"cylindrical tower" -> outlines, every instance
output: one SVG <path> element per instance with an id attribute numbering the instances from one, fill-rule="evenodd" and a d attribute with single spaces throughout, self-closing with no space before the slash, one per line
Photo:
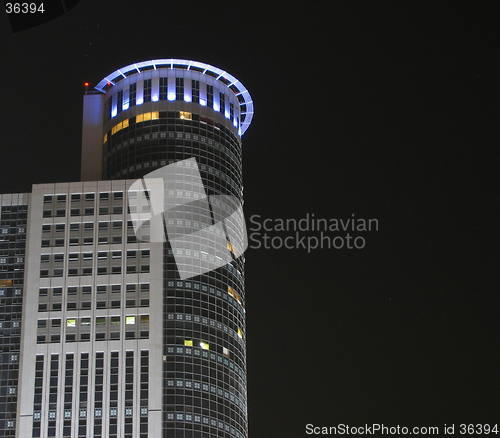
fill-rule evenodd
<path id="1" fill-rule="evenodd" d="M 86 96 L 84 114 L 87 136 L 83 141 L 82 180 L 94 179 L 99 171 L 102 179 L 138 179 L 155 170 L 184 160 L 195 159 L 207 197 L 227 195 L 243 204 L 241 136 L 249 126 L 253 115 L 253 103 L 248 91 L 238 80 L 223 70 L 200 62 L 175 59 L 161 59 L 132 64 L 105 77 L 96 88 L 100 94 Z M 161 381 L 148 382 L 150 386 L 163 387 L 162 437 L 231 437 L 244 438 L 248 437 L 246 376 L 244 258 L 228 241 L 227 248 L 232 252 L 232 262 L 194 277 L 186 278 L 179 274 L 172 242 L 164 243 L 163 276 L 163 292 L 163 375 Z M 102 153 L 102 168 L 97 168 L 95 157 Z"/>

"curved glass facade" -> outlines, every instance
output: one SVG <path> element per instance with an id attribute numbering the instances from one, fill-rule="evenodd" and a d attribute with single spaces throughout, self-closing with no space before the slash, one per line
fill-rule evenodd
<path id="1" fill-rule="evenodd" d="M 231 195 L 243 204 L 241 135 L 250 123 L 253 113 L 253 104 L 247 90 L 233 77 L 212 66 L 183 60 L 158 60 L 128 66 L 103 79 L 97 88 L 106 93 L 103 100 L 102 179 L 137 179 L 157 169 L 182 160 L 195 158 L 207 195 Z M 215 270 L 181 281 L 171 247 L 166 241 L 163 252 L 163 382 L 149 382 L 150 386 L 163 385 L 162 437 L 231 437 L 244 438 L 248 437 L 247 416 L 245 299 L 244 284 L 244 257 L 236 253 L 228 241 L 228 248 L 234 255 L 232 262 Z"/>

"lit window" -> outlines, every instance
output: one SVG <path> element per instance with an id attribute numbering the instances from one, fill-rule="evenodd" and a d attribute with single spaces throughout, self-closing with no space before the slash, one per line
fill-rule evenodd
<path id="1" fill-rule="evenodd" d="M 191 340 L 186 339 L 184 342 L 184 345 L 187 346 L 193 346 L 193 341 Z"/>
<path id="2" fill-rule="evenodd" d="M 228 286 L 228 294 L 230 295 L 237 300 L 239 304 L 242 304 L 241 298 L 240 296 L 232 287 Z"/>
<path id="3" fill-rule="evenodd" d="M 239 257 L 239 254 L 232 244 L 228 241 L 227 244 L 227 248 L 237 257 Z"/>
<path id="4" fill-rule="evenodd" d="M 149 324 L 149 315 L 141 315 L 141 323 L 144 324 Z"/>
<path id="5" fill-rule="evenodd" d="M 242 333 L 239 327 L 237 333 L 240 338 L 242 339 L 243 337 L 242 338 Z"/>
<path id="6" fill-rule="evenodd" d="M 136 321 L 136 317 L 134 316 L 126 316 L 126 323 L 127 325 L 131 325 L 135 324 Z"/>
<path id="7" fill-rule="evenodd" d="M 200 342 L 199 344 L 201 348 L 205 350 L 209 350 L 209 344 L 205 342 L 201 341 Z"/>
<path id="8" fill-rule="evenodd" d="M 76 327 L 76 319 L 67 319 L 67 324 L 66 322 L 67 327 Z"/>
<path id="9" fill-rule="evenodd" d="M 223 354 L 228 357 L 229 357 L 230 354 L 229 349 L 228 349 L 224 347 L 223 348 Z"/>
<path id="10" fill-rule="evenodd" d="M 183 111 L 180 111 L 180 119 L 185 119 L 192 120 L 192 113 Z"/>

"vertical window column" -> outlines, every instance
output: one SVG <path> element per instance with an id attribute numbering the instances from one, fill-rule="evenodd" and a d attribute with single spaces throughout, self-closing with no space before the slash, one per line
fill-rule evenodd
<path id="1" fill-rule="evenodd" d="M 56 437 L 56 426 L 58 386 L 59 378 L 58 379 L 59 373 L 59 354 L 52 354 L 50 360 L 50 368 L 49 391 L 49 400 L 48 423 L 48 428 L 47 437 Z"/>
<path id="2" fill-rule="evenodd" d="M 94 397 L 94 438 L 102 438 L 102 423 L 104 384 L 104 352 L 97 352 L 95 362 L 95 374 Z"/>
<path id="3" fill-rule="evenodd" d="M 213 85 L 208 85 L 208 84 L 206 85 L 207 89 L 207 105 L 209 108 L 213 108 L 215 111 L 214 102 L 214 89 Z"/>
<path id="4" fill-rule="evenodd" d="M 110 399 L 109 403 L 109 438 L 117 438 L 117 427 L 118 405 L 118 390 L 119 356 L 119 352 L 111 352 L 110 369 L 110 388 L 109 395 Z"/>
<path id="5" fill-rule="evenodd" d="M 126 352 L 125 375 L 125 433 L 124 438 L 133 438 L 133 411 L 134 389 L 134 351 L 128 351 Z"/>
<path id="6" fill-rule="evenodd" d="M 64 413 L 63 434 L 63 438 L 71 438 L 71 425 L 72 419 L 73 397 L 73 384 L 74 358 L 74 354 L 67 354 L 66 357 L 65 371 L 64 398 Z"/>
<path id="7" fill-rule="evenodd" d="M 123 109 L 123 90 L 120 90 L 117 94 L 117 114 L 121 113 Z"/>
<path id="8" fill-rule="evenodd" d="M 136 96 L 137 84 L 135 83 L 131 83 L 129 89 L 129 107 L 135 106 L 136 104 Z"/>
<path id="9" fill-rule="evenodd" d="M 184 78 L 176 78 L 176 100 L 184 100 Z"/>
<path id="10" fill-rule="evenodd" d="M 225 96 L 223 92 L 219 92 L 219 104 L 220 112 L 225 113 Z"/>
<path id="11" fill-rule="evenodd" d="M 140 386 L 140 438 L 148 438 L 148 408 L 149 386 L 149 351 L 141 351 Z"/>
<path id="12" fill-rule="evenodd" d="M 148 79 L 144 80 L 144 102 L 150 102 L 151 100 L 152 82 L 152 80 L 151 79 Z"/>
<path id="13" fill-rule="evenodd" d="M 233 126 L 236 126 L 236 120 L 234 116 L 234 107 L 233 102 L 230 102 L 230 119 L 233 123 Z"/>
<path id="14" fill-rule="evenodd" d="M 108 117 L 108 119 L 112 118 L 112 96 L 110 96 L 107 101 Z"/>
<path id="15" fill-rule="evenodd" d="M 88 391 L 89 360 L 89 353 L 81 353 L 80 370 L 80 398 L 78 414 L 79 419 L 78 428 L 78 438 L 85 438 L 87 429 L 87 413 Z"/>
<path id="16" fill-rule="evenodd" d="M 192 102 L 195 103 L 199 103 L 200 101 L 199 96 L 200 98 L 200 81 L 196 80 L 192 80 Z"/>
<path id="17" fill-rule="evenodd" d="M 159 93 L 159 100 L 165 100 L 167 99 L 168 83 L 168 78 L 166 77 L 162 77 L 160 78 Z"/>
<path id="18" fill-rule="evenodd" d="M 33 428 L 32 433 L 33 437 L 41 437 L 41 414 L 42 410 L 43 388 L 44 357 L 43 355 L 37 355 L 35 363 L 35 379 L 34 390 L 33 413 Z"/>

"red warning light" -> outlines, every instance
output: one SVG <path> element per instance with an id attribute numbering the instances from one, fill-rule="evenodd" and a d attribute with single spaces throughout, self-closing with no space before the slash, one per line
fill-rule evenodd
<path id="1" fill-rule="evenodd" d="M 109 82 L 107 82 L 107 85 L 110 86 L 112 84 Z"/>
<path id="2" fill-rule="evenodd" d="M 86 82 L 84 83 L 85 87 L 88 87 L 90 85 L 88 84 L 90 83 Z"/>

